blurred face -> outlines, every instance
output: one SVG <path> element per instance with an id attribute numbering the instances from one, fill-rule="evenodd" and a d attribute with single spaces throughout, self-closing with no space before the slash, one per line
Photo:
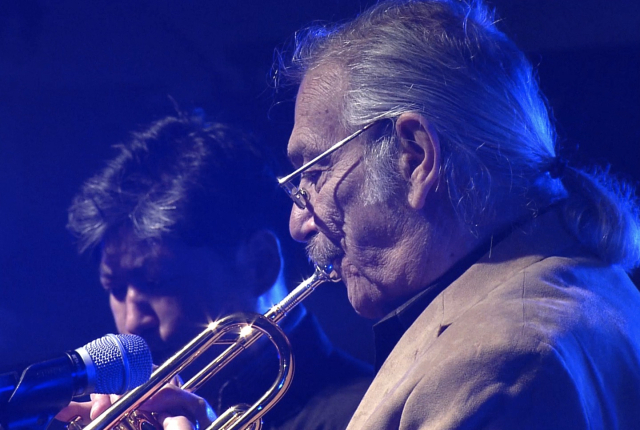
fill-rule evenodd
<path id="1" fill-rule="evenodd" d="M 402 205 L 385 203 L 364 204 L 365 176 L 363 163 L 364 145 L 362 136 L 349 143 L 302 175 L 300 186 L 308 192 L 310 202 L 306 209 L 300 209 L 294 205 L 290 220 L 290 231 L 293 238 L 306 243 L 310 258 L 319 263 L 333 263 L 346 285 L 350 302 L 359 314 L 373 318 L 380 317 L 402 303 L 408 294 L 402 250 L 404 239 L 409 232 L 406 209 Z M 311 70 L 303 81 L 297 96 L 294 127 L 288 146 L 288 153 L 294 167 L 299 167 L 324 151 L 333 144 L 353 132 L 340 127 L 339 122 L 343 80 L 338 69 L 327 66 Z"/>
<path id="2" fill-rule="evenodd" d="M 109 295 L 110 306 L 119 333 L 138 334 L 146 340 L 152 350 L 155 362 L 161 362 L 203 330 L 208 322 L 233 311 L 250 309 L 251 298 L 232 287 L 233 269 L 207 247 L 193 248 L 175 240 L 165 240 L 161 242 L 140 241 L 135 239 L 126 228 L 109 237 L 103 245 L 100 268 L 100 282 Z"/>

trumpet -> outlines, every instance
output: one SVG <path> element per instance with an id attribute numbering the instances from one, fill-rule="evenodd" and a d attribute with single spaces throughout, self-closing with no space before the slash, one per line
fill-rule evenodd
<path id="1" fill-rule="evenodd" d="M 153 372 L 149 380 L 126 394 L 96 419 L 86 426 L 84 430 L 147 430 L 155 428 L 162 428 L 155 419 L 154 415 L 138 409 L 141 404 L 155 394 L 174 377 L 215 344 L 228 343 L 226 335 L 239 332 L 238 339 L 182 386 L 185 391 L 194 392 L 209 380 L 243 351 L 265 334 L 277 349 L 279 358 L 279 370 L 276 379 L 268 391 L 252 405 L 237 405 L 223 412 L 206 430 L 219 430 L 260 429 L 263 416 L 281 399 L 292 382 L 294 367 L 294 359 L 289 341 L 278 324 L 291 310 L 315 290 L 317 286 L 328 281 L 337 282 L 341 279 L 331 265 L 316 265 L 314 274 L 300 284 L 281 301 L 264 314 L 237 313 L 223 318 L 211 324 L 184 347 Z M 69 428 L 74 429 L 81 427 L 72 422 Z"/>

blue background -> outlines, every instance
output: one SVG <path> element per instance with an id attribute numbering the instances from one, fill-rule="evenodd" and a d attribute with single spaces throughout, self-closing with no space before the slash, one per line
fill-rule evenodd
<path id="1" fill-rule="evenodd" d="M 114 330 L 105 295 L 99 286 L 95 262 L 88 256 L 78 256 L 71 236 L 65 230 L 67 207 L 80 185 L 113 154 L 112 145 L 127 138 L 128 133 L 175 111 L 170 96 L 183 111 L 202 107 L 211 119 L 233 123 L 260 134 L 279 156 L 283 156 L 292 121 L 292 94 L 274 95 L 268 79 L 275 48 L 284 46 L 297 30 L 314 21 L 349 19 L 370 2 L 327 0 L 232 1 L 194 0 L 81 1 L 22 0 L 0 4 L 0 369 L 10 369 L 59 354 Z M 613 171 L 636 183 L 639 178 L 640 127 L 640 3 L 635 0 L 495 0 L 504 27 L 539 68 L 540 81 L 557 119 L 560 140 L 577 163 L 611 163 Z M 348 304 L 343 286 L 327 285 L 308 301 L 335 342 L 359 357 L 372 361 L 370 323 L 357 317 Z M 310 273 L 300 247 L 290 246 L 290 278 L 299 280 Z M 284 196 L 280 204 L 290 205 Z"/>

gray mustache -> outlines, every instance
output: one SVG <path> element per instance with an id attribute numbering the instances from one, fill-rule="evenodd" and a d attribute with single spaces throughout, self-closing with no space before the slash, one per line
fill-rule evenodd
<path id="1" fill-rule="evenodd" d="M 341 258 L 344 254 L 341 248 L 338 247 L 325 237 L 317 234 L 309 240 L 306 246 L 306 252 L 309 259 L 317 264 L 323 265 L 328 264 L 333 264 L 337 259 Z"/>

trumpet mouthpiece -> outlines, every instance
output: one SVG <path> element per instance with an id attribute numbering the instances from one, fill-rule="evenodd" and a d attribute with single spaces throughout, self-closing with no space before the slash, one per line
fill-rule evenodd
<path id="1" fill-rule="evenodd" d="M 325 280 L 333 282 L 337 282 L 341 280 L 341 279 L 336 270 L 334 269 L 333 264 L 315 264 L 315 268 L 316 272 Z"/>

